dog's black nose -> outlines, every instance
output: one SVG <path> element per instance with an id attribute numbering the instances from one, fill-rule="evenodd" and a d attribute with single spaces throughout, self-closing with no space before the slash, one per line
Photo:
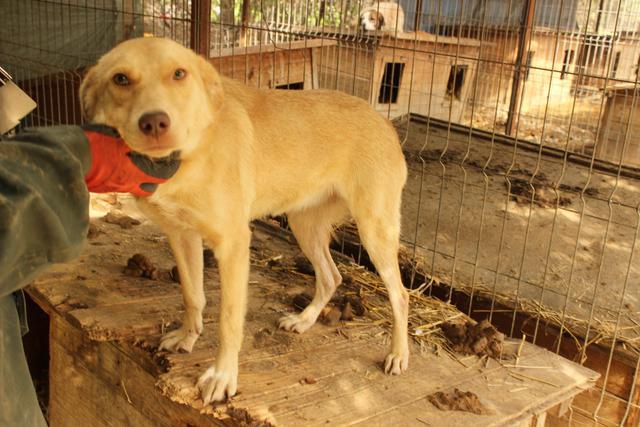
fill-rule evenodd
<path id="1" fill-rule="evenodd" d="M 168 131 L 171 123 L 169 116 L 164 112 L 160 111 L 156 111 L 143 114 L 138 121 L 139 128 L 143 134 L 150 136 L 159 137 Z"/>

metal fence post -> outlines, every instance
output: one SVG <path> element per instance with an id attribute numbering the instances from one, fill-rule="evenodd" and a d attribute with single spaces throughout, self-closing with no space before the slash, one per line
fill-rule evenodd
<path id="1" fill-rule="evenodd" d="M 518 117 L 520 113 L 520 107 L 527 66 L 529 66 L 528 60 L 529 54 L 528 48 L 530 45 L 531 36 L 533 28 L 536 0 L 527 0 L 523 18 L 523 28 L 520 34 L 514 72 L 514 76 L 506 125 L 506 134 L 510 136 L 514 135 L 517 124 Z"/>
<path id="2" fill-rule="evenodd" d="M 211 6 L 211 0 L 193 0 L 191 8 L 190 48 L 207 58 L 209 57 L 210 38 L 209 34 Z"/>

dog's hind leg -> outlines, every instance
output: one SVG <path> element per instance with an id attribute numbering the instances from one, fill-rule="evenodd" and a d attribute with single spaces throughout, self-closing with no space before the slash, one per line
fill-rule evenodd
<path id="1" fill-rule="evenodd" d="M 181 327 L 164 335 L 160 344 L 159 349 L 191 352 L 192 348 L 202 331 L 203 325 L 203 312 L 206 301 L 203 286 L 203 245 L 201 236 L 196 231 L 180 230 L 173 230 L 168 233 L 169 240 L 176 261 L 179 273 L 185 309 L 183 323 Z"/>
<path id="2" fill-rule="evenodd" d="M 280 328 L 301 333 L 310 328 L 315 322 L 321 311 L 331 298 L 336 288 L 341 282 L 342 278 L 330 254 L 329 246 L 333 226 L 343 220 L 348 212 L 345 202 L 336 196 L 332 196 L 326 202 L 299 211 L 288 213 L 288 221 L 302 251 L 312 264 L 316 275 L 316 291 L 311 303 L 299 314 L 291 314 L 280 319 Z"/>
<path id="3" fill-rule="evenodd" d="M 362 191 L 361 196 L 352 211 L 354 215 L 362 242 L 386 287 L 392 308 L 393 316 L 393 325 L 391 350 L 386 358 L 384 369 L 386 373 L 397 375 L 405 371 L 408 366 L 409 351 L 408 346 L 408 317 L 409 295 L 402 283 L 398 260 L 400 225 L 400 191 L 395 198 L 393 192 L 383 193 L 369 193 Z"/>

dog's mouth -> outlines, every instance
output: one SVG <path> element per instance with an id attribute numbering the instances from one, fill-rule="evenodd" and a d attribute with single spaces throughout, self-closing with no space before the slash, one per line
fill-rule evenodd
<path id="1" fill-rule="evenodd" d="M 150 157 L 155 158 L 164 158 L 170 156 L 174 152 L 180 149 L 174 144 L 169 144 L 159 143 L 155 144 L 151 144 L 146 144 L 139 149 L 136 150 Z"/>
<path id="2" fill-rule="evenodd" d="M 142 155 L 142 157 L 146 157 L 148 165 L 157 165 L 158 167 L 165 168 L 169 167 L 169 165 L 182 160 L 181 155 L 181 150 L 174 150 L 167 155 L 161 157 L 157 157 L 146 155 Z M 149 170 L 153 168 L 152 166 L 149 166 Z"/>
<path id="3" fill-rule="evenodd" d="M 164 158 L 181 149 L 175 138 L 168 134 L 158 138 L 141 135 L 137 132 L 130 133 L 123 130 L 120 134 L 128 146 L 134 151 L 153 158 Z"/>

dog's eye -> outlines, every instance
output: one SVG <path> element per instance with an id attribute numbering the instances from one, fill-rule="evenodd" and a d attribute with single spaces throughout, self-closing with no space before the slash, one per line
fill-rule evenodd
<path id="1" fill-rule="evenodd" d="M 113 82 L 118 85 L 122 86 L 126 86 L 130 84 L 128 77 L 124 74 L 122 73 L 118 73 L 113 76 Z"/>
<path id="2" fill-rule="evenodd" d="M 183 69 L 178 69 L 174 71 L 173 78 L 175 80 L 181 80 L 186 77 L 186 71 Z"/>

